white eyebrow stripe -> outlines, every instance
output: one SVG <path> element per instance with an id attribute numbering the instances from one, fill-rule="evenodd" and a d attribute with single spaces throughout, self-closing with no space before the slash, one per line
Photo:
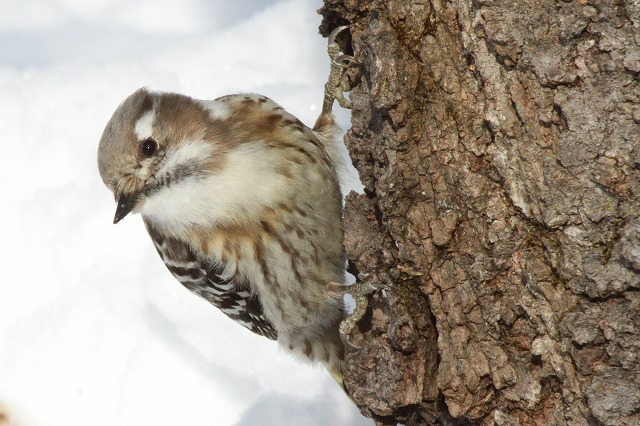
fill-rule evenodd
<path id="1" fill-rule="evenodd" d="M 153 132 L 153 125 L 155 118 L 155 108 L 148 111 L 137 120 L 135 124 L 135 133 L 137 137 L 140 141 L 148 138 L 152 136 Z"/>

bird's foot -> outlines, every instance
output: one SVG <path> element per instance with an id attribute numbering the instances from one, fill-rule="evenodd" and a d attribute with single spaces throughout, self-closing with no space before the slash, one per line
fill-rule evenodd
<path id="1" fill-rule="evenodd" d="M 343 95 L 344 93 L 350 91 L 351 87 L 348 77 L 343 73 L 346 65 L 357 62 L 352 56 L 340 54 L 340 47 L 335 39 L 339 33 L 348 28 L 348 26 L 340 26 L 333 30 L 328 37 L 328 46 L 327 51 L 331 61 L 331 65 L 329 77 L 325 87 L 325 91 L 323 105 L 323 113 L 331 114 L 333 103 L 336 99 L 342 108 L 351 109 L 351 101 Z"/>
<path id="2" fill-rule="evenodd" d="M 345 294 L 350 294 L 353 298 L 355 302 L 355 309 L 340 323 L 339 330 L 341 339 L 344 345 L 352 349 L 358 349 L 357 345 L 350 341 L 350 335 L 357 322 L 364 316 L 368 307 L 368 296 L 378 290 L 390 290 L 389 286 L 385 284 L 372 282 L 367 279 L 369 274 L 362 274 L 358 277 L 362 280 L 352 285 L 346 286 L 334 283 L 331 283 L 327 286 L 329 293 L 335 297 L 340 297 Z"/>

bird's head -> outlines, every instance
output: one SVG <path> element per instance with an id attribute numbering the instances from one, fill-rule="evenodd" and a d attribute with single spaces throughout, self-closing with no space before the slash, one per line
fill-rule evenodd
<path id="1" fill-rule="evenodd" d="M 103 182 L 114 194 L 117 204 L 114 223 L 118 222 L 131 212 L 138 212 L 154 194 L 185 181 L 201 179 L 220 155 L 214 156 L 214 152 L 220 148 L 214 141 L 220 137 L 221 128 L 215 125 L 215 117 L 203 103 L 183 95 L 151 92 L 143 88 L 132 94 L 120 104 L 107 124 L 100 141 L 98 152 L 98 167 Z"/>

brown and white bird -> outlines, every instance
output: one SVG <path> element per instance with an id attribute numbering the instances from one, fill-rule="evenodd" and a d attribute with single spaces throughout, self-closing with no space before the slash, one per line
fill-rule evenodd
<path id="1" fill-rule="evenodd" d="M 114 224 L 131 212 L 140 213 L 158 252 L 171 273 L 187 288 L 210 302 L 229 317 L 255 333 L 278 341 L 286 350 L 304 359 L 324 364 L 338 382 L 342 383 L 341 365 L 344 349 L 338 328 L 345 317 L 342 298 L 330 289 L 344 284 L 346 261 L 342 241 L 342 199 L 336 170 L 342 166 L 336 138 L 339 129 L 330 113 L 333 97 L 328 93 L 323 111 L 312 130 L 267 97 L 251 94 L 231 95 L 208 101 L 199 100 L 178 94 L 151 92 L 143 88 L 130 95 L 116 110 L 106 126 L 99 145 L 98 160 L 100 176 L 118 201 Z M 332 69 L 333 86 L 340 66 L 333 64 Z"/>
<path id="2" fill-rule="evenodd" d="M 337 328 L 345 316 L 342 298 L 333 297 L 327 290 L 328 283 L 345 283 L 345 257 L 342 242 L 342 201 L 337 174 L 335 135 L 339 131 L 331 115 L 322 114 L 312 130 L 271 100 L 261 95 L 240 94 L 204 101 L 173 93 L 157 93 L 142 88 L 131 95 L 118 107 L 104 130 L 98 150 L 99 174 L 117 200 L 115 224 L 131 212 L 140 213 L 159 254 L 170 271 L 185 287 L 209 301 L 229 317 L 255 333 L 278 341 L 286 349 L 311 361 L 323 363 L 334 376 L 340 376 L 343 348 Z"/>

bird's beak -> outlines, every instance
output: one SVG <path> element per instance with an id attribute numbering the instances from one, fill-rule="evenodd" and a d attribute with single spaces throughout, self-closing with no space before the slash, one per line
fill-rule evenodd
<path id="1" fill-rule="evenodd" d="M 139 194 L 136 192 L 128 194 L 123 194 L 119 197 L 116 211 L 113 224 L 116 224 L 131 212 L 135 206 L 138 199 Z"/>

